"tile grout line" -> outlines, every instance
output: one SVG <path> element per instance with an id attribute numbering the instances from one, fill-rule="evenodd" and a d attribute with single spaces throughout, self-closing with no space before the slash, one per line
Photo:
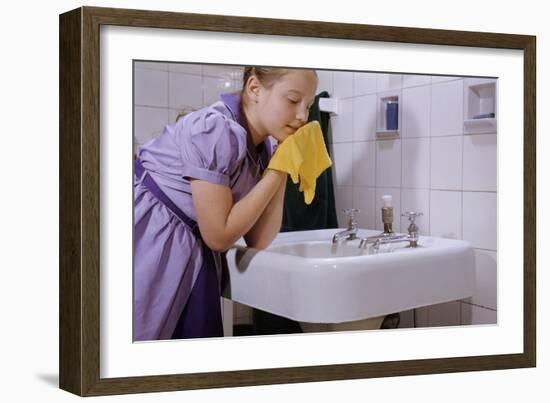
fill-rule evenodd
<path id="1" fill-rule="evenodd" d="M 462 89 L 461 94 L 462 98 L 461 107 L 462 134 L 461 165 L 461 239 L 464 240 L 464 222 L 465 218 L 464 207 L 464 140 L 464 101 L 465 103 L 464 94 L 464 89 L 465 83 L 463 78 L 462 81 Z"/>
<path id="2" fill-rule="evenodd" d="M 428 206 L 428 210 L 427 214 L 429 217 L 428 228 L 428 232 L 431 237 L 432 235 L 432 230 L 431 226 L 432 224 L 431 215 L 432 183 L 431 177 L 432 161 L 432 141 L 433 129 L 432 131 L 433 122 L 432 124 L 433 110 L 432 106 L 433 100 L 433 78 L 432 76 L 430 88 L 429 111 L 429 177 L 428 183 L 429 189 Z M 430 325 L 429 317 L 430 309 L 428 308 L 426 309 L 427 319 L 427 324 Z"/>
<path id="3" fill-rule="evenodd" d="M 494 308 L 471 302 L 469 302 L 464 299 L 457 300 L 462 304 L 468 305 L 476 307 L 483 309 L 489 310 L 495 312 L 499 311 L 498 310 Z"/>

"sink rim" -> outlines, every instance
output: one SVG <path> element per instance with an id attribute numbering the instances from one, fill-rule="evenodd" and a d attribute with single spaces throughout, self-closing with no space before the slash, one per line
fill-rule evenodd
<path id="1" fill-rule="evenodd" d="M 257 255 L 265 256 L 276 255 L 279 259 L 282 255 L 292 263 L 303 265 L 305 260 L 310 266 L 313 265 L 318 267 L 325 266 L 334 266 L 338 261 L 345 260 L 345 263 L 356 263 L 353 261 L 372 260 L 382 261 L 391 260 L 408 260 L 411 253 L 415 254 L 415 258 L 428 257 L 445 253 L 465 251 L 465 252 L 473 248 L 468 241 L 425 236 L 419 236 L 419 244 L 422 247 L 416 248 L 397 247 L 391 252 L 350 256 L 324 257 L 309 257 L 286 253 L 272 249 L 291 245 L 307 243 L 325 243 L 330 246 L 331 241 L 314 239 L 310 240 L 296 239 L 280 240 L 276 243 L 272 243 L 268 248 L 261 249 L 235 244 L 231 249 L 235 249 L 251 258 L 258 258 Z M 358 239 L 345 242 L 352 243 L 358 247 L 360 240 Z"/>
<path id="2" fill-rule="evenodd" d="M 318 276 L 322 277 L 337 272 L 349 276 L 366 275 L 366 273 L 393 272 L 398 268 L 412 264 L 421 259 L 433 259 L 437 260 L 469 253 L 474 249 L 465 242 L 455 247 L 437 248 L 425 248 L 421 251 L 415 249 L 412 261 L 410 253 L 386 253 L 371 255 L 328 258 L 319 257 L 313 258 L 307 258 L 299 256 L 281 254 L 267 250 L 239 247 L 234 248 L 233 253 L 240 256 L 239 260 L 250 260 L 243 268 L 240 263 L 237 271 L 239 276 L 246 276 L 249 271 L 266 272 L 268 276 L 275 259 L 284 259 L 286 264 L 278 266 L 277 270 L 280 274 L 284 273 L 289 276 L 289 280 L 299 278 L 305 275 L 314 277 L 312 281 Z M 251 265 L 259 265 L 260 267 L 255 267 Z"/>

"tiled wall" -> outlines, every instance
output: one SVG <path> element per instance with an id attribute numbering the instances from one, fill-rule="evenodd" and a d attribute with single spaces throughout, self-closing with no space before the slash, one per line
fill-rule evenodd
<path id="1" fill-rule="evenodd" d="M 134 139 L 134 150 L 140 145 L 145 143 L 160 133 L 166 124 L 174 122 L 178 114 L 183 111 L 201 108 L 218 100 L 221 93 L 235 91 L 241 88 L 242 76 L 242 68 L 238 67 L 210 65 L 136 62 L 134 72 L 134 95 L 134 124 L 135 128 Z"/>
<path id="2" fill-rule="evenodd" d="M 395 213 L 407 210 L 419 210 L 425 214 L 418 219 L 421 234 L 468 240 L 475 247 L 478 289 L 472 299 L 418 309 L 414 313 L 417 326 L 443 326 L 448 325 L 496 323 L 496 140 L 496 133 L 463 135 L 464 80 L 451 77 L 441 77 L 319 71 L 319 91 L 326 90 L 333 96 L 341 99 L 342 109 L 340 114 L 331 118 L 330 148 L 334 162 L 333 170 L 337 208 L 339 212 L 344 208 L 355 207 L 363 211 L 357 217 L 360 227 L 381 229 L 380 198 L 384 193 L 393 195 Z M 242 67 L 157 63 L 135 63 L 135 149 L 155 136 L 183 110 L 200 108 L 217 100 L 220 94 L 241 89 Z M 377 140 L 378 98 L 385 95 L 399 93 L 401 138 L 393 140 Z M 237 304 L 233 313 L 236 323 L 250 323 L 250 311 Z M 401 314 L 402 327 L 412 326 L 414 314 L 410 311 Z M 394 230 L 405 232 L 408 224 L 405 218 L 394 222 Z M 340 226 L 344 226 L 347 220 L 339 214 Z"/>
<path id="3" fill-rule="evenodd" d="M 451 77 L 319 71 L 320 87 L 341 100 L 342 108 L 340 115 L 331 118 L 331 149 L 334 161 L 334 183 L 340 227 L 345 227 L 347 220 L 341 212 L 343 208 L 355 207 L 362 211 L 357 217 L 360 228 L 382 229 L 381 216 L 381 195 L 392 194 L 395 213 L 394 231 L 407 232 L 408 219 L 397 214 L 410 210 L 420 211 L 425 214 L 417 220 L 421 234 L 469 241 L 476 250 L 477 288 L 474 297 L 466 300 L 447 303 L 402 313 L 402 327 L 412 326 L 414 314 L 417 326 L 437 326 L 496 323 L 497 317 L 496 281 L 497 277 L 496 265 L 497 153 L 497 132 L 481 134 L 463 134 L 465 79 Z M 390 95 L 399 95 L 400 121 L 400 137 L 392 140 L 377 139 L 376 132 L 380 125 L 379 99 Z"/>

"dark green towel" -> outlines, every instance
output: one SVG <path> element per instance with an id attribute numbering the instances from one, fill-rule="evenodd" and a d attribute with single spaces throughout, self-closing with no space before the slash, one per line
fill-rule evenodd
<path id="1" fill-rule="evenodd" d="M 285 195 L 282 227 L 280 232 L 334 228 L 338 227 L 335 205 L 334 193 L 332 177 L 332 166 L 323 172 L 317 179 L 315 197 L 310 205 L 305 204 L 303 192 L 299 192 L 299 184 L 294 184 L 289 176 L 287 180 Z M 329 97 L 328 92 L 324 91 L 316 96 L 315 101 L 310 110 L 308 121 L 316 120 L 320 123 L 323 134 L 324 141 L 328 149 L 328 136 L 329 114 L 325 112 L 321 112 L 319 106 L 319 99 Z"/>

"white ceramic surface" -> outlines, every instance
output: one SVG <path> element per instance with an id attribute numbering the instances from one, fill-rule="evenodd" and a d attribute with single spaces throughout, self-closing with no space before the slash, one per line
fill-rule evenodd
<path id="1" fill-rule="evenodd" d="M 379 253 L 358 248 L 359 240 L 348 241 L 335 247 L 331 241 L 333 234 L 344 229 L 331 229 L 281 233 L 266 250 L 245 247 L 243 240 L 227 251 L 229 282 L 224 291 L 224 296 L 243 304 L 299 321 L 317 323 L 339 323 L 364 319 L 424 306 L 465 298 L 473 295 L 475 279 L 475 256 L 472 248 L 466 241 L 420 236 L 419 248 L 407 248 L 407 242 L 381 246 Z M 359 230 L 359 237 L 371 236 L 380 232 L 372 230 Z"/>

